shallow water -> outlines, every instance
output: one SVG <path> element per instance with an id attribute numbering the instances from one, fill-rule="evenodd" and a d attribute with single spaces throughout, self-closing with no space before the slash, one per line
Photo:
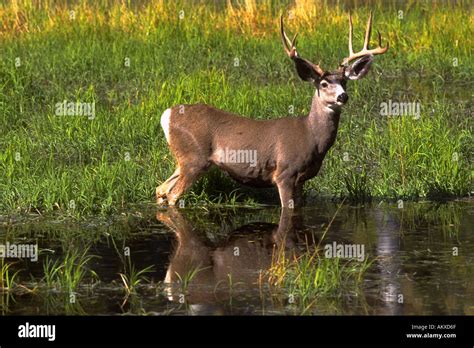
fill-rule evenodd
<path id="1" fill-rule="evenodd" d="M 325 245 L 336 243 L 363 246 L 366 257 L 373 262 L 358 290 L 348 287 L 332 295 L 320 295 L 304 313 L 309 314 L 374 314 L 415 315 L 474 314 L 474 202 L 470 200 L 442 203 L 406 203 L 400 208 L 395 202 L 354 206 L 347 204 L 323 203 L 294 212 L 283 212 L 278 208 L 159 209 L 154 206 L 139 207 L 110 221 L 69 222 L 33 216 L 14 220 L 3 218 L 0 230 L 0 243 L 37 243 L 41 252 L 37 262 L 12 258 L 5 259 L 19 274 L 20 287 L 9 293 L 1 294 L 0 309 L 4 315 L 73 314 L 131 314 L 150 315 L 223 314 L 246 315 L 301 314 L 303 310 L 296 300 L 293 304 L 284 292 L 276 292 L 267 284 L 265 272 L 271 266 L 275 245 L 303 253 L 308 252 L 308 240 Z M 73 293 L 45 286 L 43 266 L 47 259 L 62 260 L 64 253 L 88 250 L 87 254 L 96 256 L 89 261 L 88 267 L 96 272 L 99 281 L 86 278 Z M 126 273 L 127 257 L 122 254 L 129 250 L 131 263 L 138 271 L 152 264 L 152 272 L 137 287 L 136 293 L 127 297 L 119 273 Z M 329 225 L 324 241 L 320 240 Z"/>

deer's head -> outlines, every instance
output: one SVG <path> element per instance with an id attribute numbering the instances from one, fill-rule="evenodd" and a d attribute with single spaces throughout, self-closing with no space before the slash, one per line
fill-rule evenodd
<path id="1" fill-rule="evenodd" d="M 283 25 L 283 17 L 281 17 L 281 35 L 284 49 L 288 56 L 294 61 L 298 75 L 302 80 L 310 82 L 314 84 L 316 88 L 316 92 L 315 96 L 320 99 L 323 105 L 332 109 L 338 109 L 348 101 L 349 97 L 346 91 L 346 84 L 347 80 L 357 80 L 363 78 L 368 72 L 373 61 L 374 56 L 380 54 L 387 52 L 389 45 L 382 47 L 382 42 L 380 33 L 378 31 L 379 46 L 373 49 L 369 49 L 372 23 L 372 13 L 370 13 L 365 33 L 365 37 L 363 49 L 355 54 L 352 47 L 352 40 L 353 28 L 351 15 L 349 15 L 349 56 L 343 59 L 336 71 L 324 71 L 320 66 L 300 57 L 295 47 L 297 33 L 291 41 L 285 33 Z"/>

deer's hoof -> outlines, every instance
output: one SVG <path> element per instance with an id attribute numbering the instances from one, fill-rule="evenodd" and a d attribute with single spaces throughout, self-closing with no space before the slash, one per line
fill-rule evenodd
<path id="1" fill-rule="evenodd" d="M 166 205 L 167 201 L 168 200 L 164 197 L 157 197 L 157 204 L 160 205 Z"/>

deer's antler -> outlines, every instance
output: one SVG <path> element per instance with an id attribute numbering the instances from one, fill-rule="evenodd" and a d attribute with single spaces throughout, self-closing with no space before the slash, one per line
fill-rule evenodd
<path id="1" fill-rule="evenodd" d="M 305 61 L 312 66 L 315 71 L 321 76 L 324 74 L 324 71 L 320 66 L 300 57 L 299 56 L 296 49 L 295 44 L 296 46 L 296 39 L 298 35 L 297 33 L 294 35 L 293 40 L 290 41 L 284 30 L 283 17 L 282 15 L 280 18 L 280 22 L 281 36 L 283 44 L 283 47 L 288 56 L 292 59 L 297 59 L 295 58 L 301 59 Z"/>
<path id="2" fill-rule="evenodd" d="M 369 44 L 371 36 L 372 24 L 372 10 L 371 12 L 367 23 L 363 48 L 360 52 L 354 53 L 352 45 L 353 26 L 352 21 L 352 17 L 353 16 L 349 15 L 349 56 L 343 59 L 340 65 L 345 66 L 351 61 L 357 58 L 368 55 L 374 55 L 383 54 L 387 51 L 389 47 L 389 43 L 384 47 L 382 47 L 382 41 L 380 32 L 377 31 L 379 44 L 375 49 L 369 49 Z"/>

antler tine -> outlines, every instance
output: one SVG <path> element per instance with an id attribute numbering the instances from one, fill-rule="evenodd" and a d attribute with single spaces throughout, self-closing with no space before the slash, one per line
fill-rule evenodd
<path id="1" fill-rule="evenodd" d="M 291 42 L 291 46 L 289 46 L 295 50 L 295 54 L 297 55 L 296 49 L 295 44 L 296 46 L 296 41 L 298 34 L 299 33 L 296 33 L 293 38 Z"/>
<path id="2" fill-rule="evenodd" d="M 349 14 L 349 54 L 352 55 L 354 54 L 352 45 L 353 29 L 352 16 L 353 15 Z"/>
<path id="3" fill-rule="evenodd" d="M 283 16 L 281 16 L 280 19 L 280 27 L 281 37 L 283 45 L 283 47 L 286 53 L 289 54 L 289 50 L 288 43 L 289 40 L 285 32 L 284 33 Z"/>
<path id="4" fill-rule="evenodd" d="M 324 71 L 320 66 L 300 57 L 299 56 L 295 46 L 298 33 L 294 34 L 293 40 L 290 41 L 284 30 L 283 17 L 281 14 L 280 18 L 280 22 L 281 36 L 284 48 L 285 51 L 290 58 L 294 60 L 304 61 L 304 62 L 312 67 L 320 76 L 324 75 Z"/>
<path id="5" fill-rule="evenodd" d="M 368 50 L 371 36 L 372 22 L 372 11 L 370 11 L 369 20 L 368 18 L 365 35 L 364 42 L 363 50 Z"/>
<path id="6" fill-rule="evenodd" d="M 292 58 L 297 55 L 296 49 L 295 47 L 296 39 L 298 35 L 298 33 L 296 33 L 291 41 L 290 40 L 284 31 L 283 16 L 281 16 L 280 19 L 281 35 L 284 48 L 285 51 L 290 58 Z"/>
<path id="7" fill-rule="evenodd" d="M 389 43 L 387 42 L 386 46 L 382 48 L 382 40 L 380 32 L 377 31 L 378 35 L 378 39 L 379 43 L 377 47 L 373 49 L 369 49 L 370 37 L 371 39 L 372 22 L 373 16 L 371 11 L 368 19 L 366 28 L 364 41 L 364 45 L 362 50 L 356 53 L 353 52 L 352 44 L 353 28 L 352 21 L 352 17 L 349 13 L 349 56 L 343 59 L 342 63 L 339 65 L 343 66 L 347 65 L 350 61 L 363 56 L 372 55 L 383 54 L 387 51 L 389 47 Z"/>

